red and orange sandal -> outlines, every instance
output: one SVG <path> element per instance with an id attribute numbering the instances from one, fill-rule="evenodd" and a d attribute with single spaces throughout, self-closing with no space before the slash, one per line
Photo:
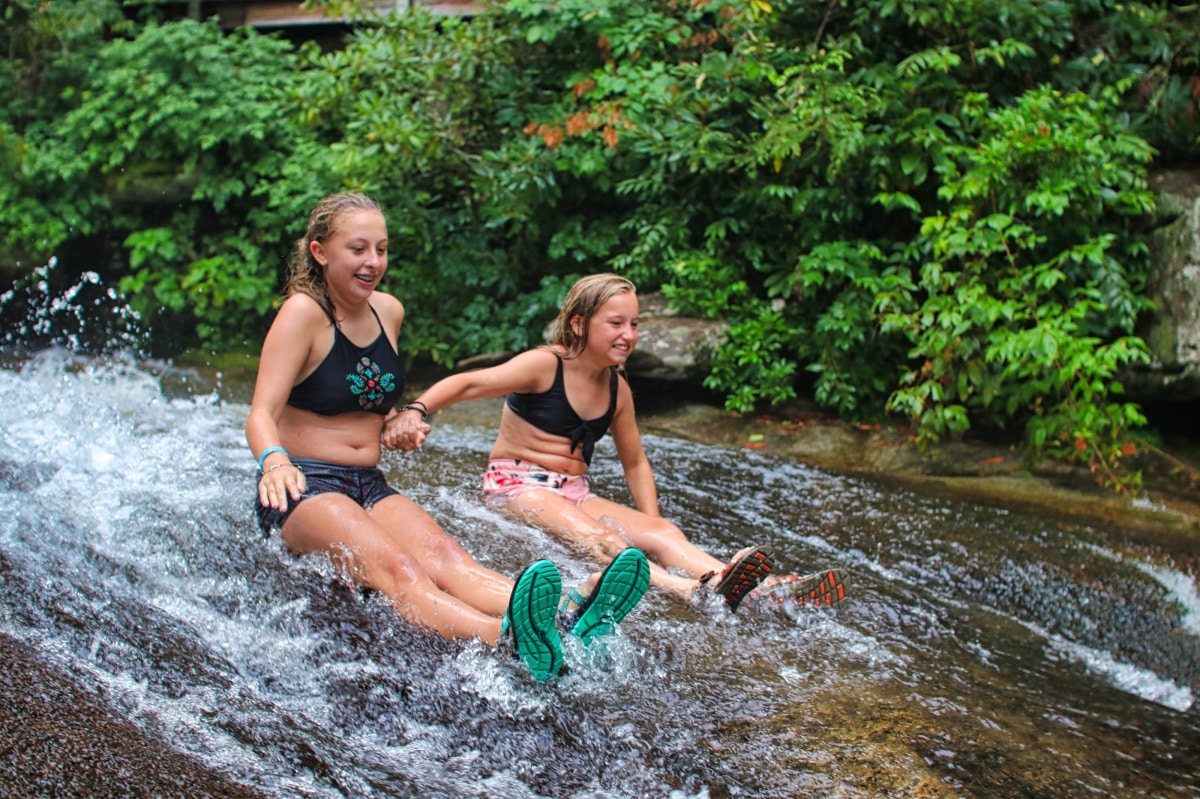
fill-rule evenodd
<path id="1" fill-rule="evenodd" d="M 783 575 L 773 576 L 763 581 L 755 590 L 751 598 L 771 605 L 793 605 L 800 608 L 810 608 L 830 606 L 839 603 L 847 597 L 846 585 L 849 575 L 847 570 L 834 568 L 806 575 Z"/>
<path id="2" fill-rule="evenodd" d="M 746 596 L 764 580 L 773 569 L 773 560 L 769 552 L 763 547 L 753 546 L 743 550 L 736 555 L 719 575 L 719 579 L 711 589 L 715 593 L 723 598 L 731 611 L 735 611 Z M 698 582 L 704 587 L 719 574 L 714 571 L 702 576 Z"/>

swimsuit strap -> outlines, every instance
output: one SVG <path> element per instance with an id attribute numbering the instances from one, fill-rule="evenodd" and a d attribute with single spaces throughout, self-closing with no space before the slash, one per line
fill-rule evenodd
<path id="1" fill-rule="evenodd" d="M 368 307 L 374 317 L 381 332 L 385 332 L 380 318 L 378 314 L 370 303 L 368 303 Z M 344 334 L 341 329 L 340 323 L 338 321 L 335 315 L 333 322 L 336 332 Z"/>
<path id="2" fill-rule="evenodd" d="M 379 327 L 381 332 L 385 332 L 383 327 L 382 322 L 378 314 L 372 306 L 368 302 L 368 307 L 375 319 Z"/>

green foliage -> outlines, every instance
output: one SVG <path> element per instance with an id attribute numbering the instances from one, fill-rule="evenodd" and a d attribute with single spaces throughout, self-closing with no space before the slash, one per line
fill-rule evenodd
<path id="1" fill-rule="evenodd" d="M 61 185 L 45 174 L 42 149 L 54 135 L 53 124 L 70 109 L 76 86 L 83 81 L 103 43 L 102 37 L 110 24 L 121 22 L 118 0 L 82 0 L 70 3 L 46 3 L 35 0 L 12 0 L 0 8 L 0 51 L 8 55 L 0 61 L 0 212 L 6 223 L 0 230 L 0 255 L 7 261 L 40 266 L 74 235 L 73 221 L 93 208 L 84 191 L 73 185 Z"/>
<path id="2" fill-rule="evenodd" d="M 131 248 L 128 274 L 116 275 L 134 310 L 160 329 L 218 344 L 236 342 L 258 327 L 254 320 L 267 311 L 278 286 L 280 255 L 264 259 L 264 252 L 285 253 L 283 234 L 296 221 L 292 207 L 284 220 L 263 201 L 300 141 L 296 128 L 281 124 L 288 112 L 288 91 L 298 72 L 298 62 L 288 43 L 248 31 L 225 35 L 214 23 L 185 23 L 149 24 L 133 39 L 116 39 L 97 52 L 88 78 L 73 92 L 73 106 L 54 125 L 53 136 L 30 148 L 23 165 L 28 181 L 60 189 L 53 211 L 59 224 L 44 224 L 38 258 L 55 252 L 69 237 L 114 236 Z"/>
<path id="3" fill-rule="evenodd" d="M 218 340 L 229 319 L 262 315 L 270 304 L 279 273 L 278 261 L 261 258 L 260 247 L 279 244 L 285 221 L 260 205 L 267 181 L 278 174 L 297 138 L 278 122 L 286 109 L 287 92 L 298 64 L 286 42 L 245 31 L 238 36 L 223 35 L 214 25 L 183 22 L 168 26 L 153 25 L 129 42 L 116 42 L 104 51 L 100 77 L 85 89 L 79 107 L 66 117 L 62 130 L 66 142 L 86 142 L 84 162 L 91 174 L 103 174 L 107 196 L 120 219 L 125 195 L 163 176 L 183 184 L 181 203 L 152 217 L 172 238 L 173 258 L 157 258 L 159 248 L 142 249 L 123 288 L 153 286 L 154 301 L 151 306 L 144 290 L 133 293 L 142 313 L 153 314 L 160 307 L 193 317 L 201 340 Z M 226 219 L 220 228 L 208 229 L 214 218 Z M 246 331 L 233 327 L 234 341 Z M 135 165 L 149 167 L 147 171 L 129 169 Z M 178 292 L 187 300 L 180 306 Z"/>
<path id="4" fill-rule="evenodd" d="M 163 329 L 215 344 L 239 342 L 261 328 L 291 246 L 317 198 L 345 187 L 370 192 L 388 211 L 392 259 L 387 285 L 409 308 L 401 346 L 408 355 L 449 365 L 462 356 L 534 345 L 576 275 L 616 269 L 688 312 L 731 322 L 707 383 L 741 412 L 779 404 L 810 382 L 817 402 L 847 417 L 900 416 L 925 445 L 978 428 L 1023 432 L 1031 447 L 1087 462 L 1113 484 L 1124 480 L 1125 435 L 1145 422 L 1135 405 L 1119 402 L 1121 369 L 1146 358 L 1133 326 L 1145 307 L 1147 169 L 1200 159 L 1200 20 L 1195 4 L 889 0 L 821 3 L 636 0 L 509 0 L 470 20 L 433 17 L 418 8 L 379 17 L 366 0 L 340 0 L 331 7 L 358 20 L 345 46 L 325 54 L 252 33 L 185 21 L 121 18 L 116 0 L 83 0 L 65 17 L 57 6 L 18 0 L 6 7 L 0 103 L 0 200 L 10 224 L 0 234 L 3 257 L 40 263 L 62 249 L 97 244 L 135 306 Z"/>
<path id="5" fill-rule="evenodd" d="M 1130 288 L 1129 267 L 1144 252 L 1121 220 L 1151 211 L 1152 203 L 1143 174 L 1152 154 L 1145 142 L 1110 123 L 1117 92 L 1106 92 L 1100 99 L 1043 88 L 1024 94 L 1014 106 L 993 110 L 982 95 L 968 97 L 962 116 L 974 138 L 944 149 L 940 198 L 948 205 L 926 219 L 909 265 L 916 280 L 895 282 L 879 299 L 883 330 L 902 332 L 911 343 L 912 362 L 888 406 L 916 421 L 919 442 L 964 433 L 972 423 L 1004 428 L 1010 418 L 1026 423 L 1032 448 L 1107 463 L 1118 456 L 1126 426 L 1144 421 L 1135 407 L 1108 402 L 1121 388 L 1115 378 L 1121 366 L 1148 360 L 1143 342 L 1124 335 L 1146 303 Z"/>
<path id="6" fill-rule="evenodd" d="M 795 397 L 794 384 L 797 363 L 788 356 L 798 348 L 799 333 L 778 310 L 760 304 L 751 314 L 744 311 L 731 326 L 729 332 L 729 346 L 723 347 L 714 358 L 710 375 L 705 380 L 705 387 L 722 390 L 727 393 L 726 408 L 740 412 L 751 412 L 762 399 L 777 404 Z"/>
<path id="7" fill-rule="evenodd" d="M 909 417 L 924 444 L 983 427 L 1026 426 L 1031 445 L 1110 464 L 1126 429 L 1141 422 L 1136 406 L 1109 403 L 1120 367 L 1144 358 L 1144 347 L 1129 335 L 1141 310 L 1146 251 L 1137 239 L 1151 204 L 1144 177 L 1155 150 L 1140 136 L 1164 120 L 1145 86 L 1195 82 L 1195 41 L 1140 7 L 1095 5 L 904 2 L 726 6 L 521 0 L 508 3 L 549 65 L 567 63 L 558 100 L 535 118 L 547 149 L 559 155 L 559 174 L 585 180 L 608 209 L 634 239 L 609 263 L 684 305 L 732 319 L 731 333 L 707 380 L 738 411 L 787 399 L 799 364 L 816 375 L 815 397 L 845 415 L 874 415 L 885 408 Z M 1195 154 L 1196 96 L 1177 105 L 1170 124 L 1193 133 L 1170 141 Z M 733 287 L 739 296 L 698 292 L 704 284 Z M 602 174 L 594 153 L 607 145 Z"/>
<path id="8" fill-rule="evenodd" d="M 804 338 L 782 310 L 755 298 L 746 282 L 738 278 L 734 266 L 703 259 L 683 260 L 667 265 L 673 280 L 663 285 L 663 293 L 679 311 L 714 318 L 733 318 L 729 333 L 729 344 L 714 354 L 710 373 L 704 382 L 706 387 L 727 393 L 726 407 L 748 413 L 764 398 L 778 404 L 795 397 L 796 364 L 793 356 Z"/>
<path id="9" fill-rule="evenodd" d="M 119 288 L 126 296 L 134 298 L 134 310 L 140 305 L 161 309 L 169 315 L 194 317 L 197 321 L 197 332 L 201 340 L 213 340 L 227 334 L 228 326 L 221 327 L 208 320 L 220 321 L 229 313 L 250 309 L 259 317 L 268 311 L 276 288 L 275 276 L 269 272 L 264 274 L 246 273 L 258 252 L 246 245 L 247 236 L 227 238 L 227 246 L 241 249 L 207 258 L 192 260 L 183 271 L 161 265 L 174 265 L 186 260 L 179 251 L 179 237 L 171 228 L 153 228 L 130 234 L 124 243 L 130 250 L 130 265 L 133 272 L 120 280 Z"/>
<path id="10" fill-rule="evenodd" d="M 77 0 L 67 3 L 53 3 L 42 0 L 9 0 L 0 11 L 0 51 L 8 55 L 0 64 L 0 117 L 21 128 L 27 122 L 63 112 L 62 97 L 56 89 L 70 84 L 86 74 L 91 57 L 102 47 L 104 35 L 110 25 L 123 25 L 118 0 Z"/>

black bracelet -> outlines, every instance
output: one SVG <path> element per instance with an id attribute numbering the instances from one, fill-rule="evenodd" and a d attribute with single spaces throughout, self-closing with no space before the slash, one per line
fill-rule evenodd
<path id="1" fill-rule="evenodd" d="M 406 404 L 399 408 L 399 412 L 410 411 L 410 410 L 417 411 L 421 414 L 422 422 L 424 423 L 428 423 L 428 411 L 424 403 L 419 401 L 413 401 L 412 403 Z"/>

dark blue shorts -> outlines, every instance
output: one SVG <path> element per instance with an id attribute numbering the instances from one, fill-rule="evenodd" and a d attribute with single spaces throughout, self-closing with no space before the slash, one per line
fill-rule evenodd
<path id="1" fill-rule="evenodd" d="M 306 489 L 297 502 L 290 502 L 285 512 L 261 505 L 256 492 L 254 502 L 260 527 L 265 534 L 280 528 L 299 503 L 310 497 L 329 492 L 346 495 L 365 508 L 369 508 L 381 500 L 399 492 L 388 485 L 385 477 L 380 469 L 336 464 L 313 459 L 293 457 L 291 462 L 301 470 L 306 479 Z"/>

